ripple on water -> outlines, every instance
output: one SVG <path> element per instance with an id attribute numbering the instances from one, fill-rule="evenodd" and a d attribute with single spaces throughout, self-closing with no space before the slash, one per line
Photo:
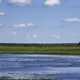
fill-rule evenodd
<path id="1" fill-rule="evenodd" d="M 65 78 L 65 80 L 71 80 L 78 80 L 78 77 L 80 80 L 80 77 L 76 75 L 76 74 L 80 74 L 80 56 L 68 56 L 52 55 L 1 55 L 0 58 L 0 75 L 14 75 L 18 76 L 21 75 L 19 76 L 23 75 L 21 76 L 28 74 L 26 75 L 31 74 L 57 74 L 55 75 L 60 74 L 62 74 L 63 77 L 58 76 L 60 75 L 57 76 L 61 78 L 61 80 L 64 80 L 63 78 L 64 76 Z M 75 74 L 74 76 L 73 76 L 69 78 L 70 75 L 67 76 L 67 74 Z M 66 74 L 66 78 L 65 76 L 64 74 Z"/>

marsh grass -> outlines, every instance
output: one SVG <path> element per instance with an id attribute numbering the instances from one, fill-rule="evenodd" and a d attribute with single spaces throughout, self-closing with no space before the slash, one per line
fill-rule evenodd
<path id="1" fill-rule="evenodd" d="M 34 46 L 36 45 L 28 46 L 24 46 L 16 45 L 18 46 L 14 45 L 15 46 L 11 45 L 7 46 L 9 45 L 5 46 L 2 46 L 1 44 L 0 49 L 1 54 L 3 52 L 4 52 L 8 53 L 6 52 L 10 53 L 8 52 L 18 54 L 18 53 L 22 53 L 27 54 L 27 53 L 31 54 L 35 54 L 33 53 L 38 54 L 59 54 L 72 55 L 80 55 L 80 45 L 38 45 Z"/>

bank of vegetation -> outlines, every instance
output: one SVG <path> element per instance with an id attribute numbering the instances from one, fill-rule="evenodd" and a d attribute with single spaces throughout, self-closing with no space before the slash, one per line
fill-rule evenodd
<path id="1" fill-rule="evenodd" d="M 15 44 L 9 43 L 11 44 L 7 43 L 1 43 L 0 46 L 0 53 L 6 53 L 4 52 L 8 53 L 6 52 L 10 53 L 8 52 L 16 54 L 20 53 L 18 54 L 22 53 L 20 54 L 24 53 L 22 54 L 29 54 L 27 53 L 31 54 L 35 54 L 33 53 L 38 54 L 60 54 L 73 55 L 80 55 L 80 43 L 76 44 L 77 43 L 71 44 L 73 43 L 58 44 Z"/>

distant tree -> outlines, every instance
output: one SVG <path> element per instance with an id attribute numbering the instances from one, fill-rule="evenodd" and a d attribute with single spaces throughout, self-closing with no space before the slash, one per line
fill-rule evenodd
<path id="1" fill-rule="evenodd" d="M 0 76 L 0 80 L 15 80 L 11 77 L 5 76 L 2 76 L 1 78 Z"/>
<path id="2" fill-rule="evenodd" d="M 77 44 L 80 45 L 80 42 Z"/>

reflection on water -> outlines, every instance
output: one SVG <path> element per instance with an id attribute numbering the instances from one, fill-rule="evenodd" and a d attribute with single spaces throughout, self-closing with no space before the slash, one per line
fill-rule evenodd
<path id="1" fill-rule="evenodd" d="M 51 55 L 12 55 L 8 54 L 10 55 L 0 55 L 0 76 L 8 76 L 14 78 L 24 78 L 32 80 L 32 79 L 36 80 L 36 79 L 38 80 L 42 78 L 42 79 L 49 80 L 47 79 L 52 80 L 56 80 L 54 79 L 59 80 L 80 80 L 80 56 L 67 56 Z"/>

